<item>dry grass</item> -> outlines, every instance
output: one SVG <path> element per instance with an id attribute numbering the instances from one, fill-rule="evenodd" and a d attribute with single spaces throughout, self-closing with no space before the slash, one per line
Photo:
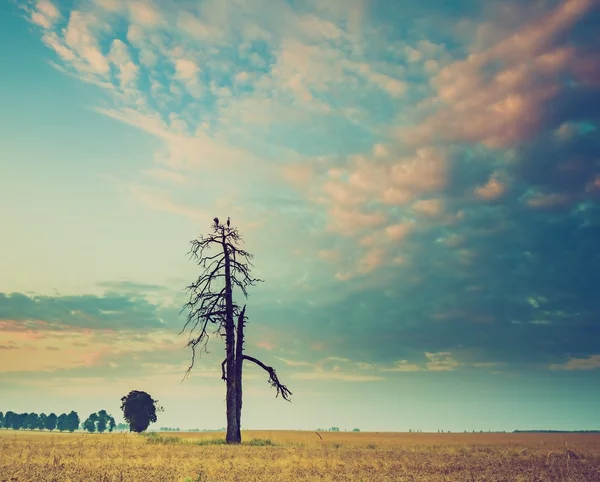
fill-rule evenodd
<path id="1" fill-rule="evenodd" d="M 530 482 L 553 481 L 586 482 L 600 481 L 600 434 L 499 434 L 321 433 L 323 441 L 313 432 L 273 431 L 250 431 L 242 433 L 246 444 L 239 446 L 228 446 L 217 443 L 225 436 L 221 433 L 167 433 L 145 436 L 130 434 L 67 434 L 0 430 L 0 481 L 194 481 L 282 481 L 305 480 L 340 481 L 447 481 L 474 482 L 525 481 Z"/>

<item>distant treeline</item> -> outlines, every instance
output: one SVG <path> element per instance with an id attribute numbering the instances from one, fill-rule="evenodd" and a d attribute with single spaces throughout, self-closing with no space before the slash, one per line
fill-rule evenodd
<path id="1" fill-rule="evenodd" d="M 114 418 L 104 410 L 100 410 L 99 412 L 91 414 L 81 425 L 78 412 L 72 411 L 69 414 L 63 413 L 58 416 L 54 413 L 47 414 L 43 413 L 39 414 L 35 413 L 16 413 L 8 410 L 6 413 L 0 412 L 0 428 L 18 430 L 53 430 L 73 432 L 80 428 L 91 433 L 96 431 L 101 433 L 107 431 L 111 432 L 116 428 L 119 430 L 129 430 L 128 424 L 116 424 Z"/>
<path id="2" fill-rule="evenodd" d="M 43 413 L 39 414 L 35 413 L 16 413 L 8 410 L 6 413 L 0 412 L 0 428 L 18 430 L 23 429 L 36 430 L 47 430 L 51 431 L 56 429 L 60 431 L 67 431 L 72 432 L 78 429 L 80 422 L 77 412 L 72 411 L 68 414 L 63 413 L 58 416 L 54 413 L 47 415 Z"/>
<path id="3" fill-rule="evenodd" d="M 600 430 L 546 430 L 514 430 L 513 433 L 600 433 Z"/>

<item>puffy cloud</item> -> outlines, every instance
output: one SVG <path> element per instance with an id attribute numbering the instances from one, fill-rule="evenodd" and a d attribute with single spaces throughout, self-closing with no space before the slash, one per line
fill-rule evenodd
<path id="1" fill-rule="evenodd" d="M 500 181 L 496 176 L 492 176 L 485 185 L 476 188 L 474 193 L 477 198 L 484 200 L 494 200 L 500 198 L 506 191 L 506 185 Z"/>
<path id="2" fill-rule="evenodd" d="M 160 14 L 152 4 L 145 1 L 131 1 L 127 3 L 130 16 L 133 22 L 146 26 L 152 27 L 161 22 L 161 18 Z"/>
<path id="3" fill-rule="evenodd" d="M 385 232 L 388 237 L 392 240 L 397 241 L 402 240 L 409 232 L 412 227 L 412 223 L 400 223 L 398 224 L 390 225 L 385 228 Z"/>
<path id="4" fill-rule="evenodd" d="M 536 193 L 531 197 L 527 200 L 527 204 L 532 207 L 537 208 L 548 208 L 565 205 L 570 201 L 564 194 L 557 193 L 547 194 Z"/>
<path id="5" fill-rule="evenodd" d="M 139 69 L 139 68 L 132 60 L 130 56 L 128 46 L 122 41 L 118 39 L 114 39 L 112 43 L 108 58 L 116 66 L 119 71 L 118 77 L 121 85 L 123 88 L 127 88 L 131 83 L 135 82 Z"/>
<path id="6" fill-rule="evenodd" d="M 341 235 L 354 235 L 369 229 L 380 227 L 385 223 L 386 217 L 382 212 L 365 212 L 355 209 L 347 209 L 338 205 L 334 205 L 329 211 L 330 221 L 329 229 Z"/>
<path id="7" fill-rule="evenodd" d="M 180 58 L 175 60 L 175 64 L 176 78 L 185 81 L 195 81 L 200 70 L 194 61 L 187 59 Z"/>
<path id="8" fill-rule="evenodd" d="M 46 29 L 49 29 L 60 19 L 61 15 L 57 7 L 49 0 L 38 0 L 30 13 L 30 17 L 32 22 Z"/>
<path id="9" fill-rule="evenodd" d="M 450 371 L 487 363 L 568 365 L 567 352 L 584 361 L 594 356 L 598 301 L 591 287 L 597 285 L 600 182 L 598 115 L 598 53 L 593 44 L 598 2 L 587 0 L 536 3 L 536 9 L 514 1 L 501 13 L 469 3 L 471 23 L 465 24 L 446 2 L 437 2 L 429 31 L 422 21 L 426 6 L 408 1 L 397 18 L 392 3 L 371 9 L 363 2 L 309 2 L 301 13 L 284 2 L 241 3 L 232 11 L 216 0 L 188 6 L 102 0 L 81 9 L 54 13 L 47 2 L 38 2 L 31 20 L 42 27 L 42 41 L 53 50 L 63 70 L 105 88 L 106 101 L 95 111 L 151 135 L 159 146 L 155 157 L 139 171 L 144 176 L 116 182 L 123 192 L 149 210 L 181 216 L 196 224 L 211 220 L 217 208 L 243 219 L 250 232 L 248 244 L 258 248 L 257 264 L 273 282 L 253 299 L 253 314 L 274 329 L 275 321 L 285 319 L 287 332 L 261 344 L 275 352 L 289 340 L 314 346 L 313 330 L 334 341 L 328 349 L 359 354 L 362 363 L 395 371 Z M 98 326 L 160 327 L 160 308 L 126 295 L 49 302 L 46 298 L 15 295 L 0 298 L 11 318 Z M 307 379 L 359 380 L 339 359 L 336 370 L 329 366 L 298 375 Z M 80 304 L 78 319 L 68 308 L 73 302 Z M 377 316 L 377 331 L 367 322 Z"/>
<path id="10" fill-rule="evenodd" d="M 559 3 L 555 9 L 508 36 L 499 40 L 486 49 L 471 53 L 466 59 L 458 60 L 444 67 L 432 80 L 440 108 L 416 127 L 399 131 L 403 138 L 410 142 L 429 142 L 433 139 L 440 138 L 466 142 L 479 142 L 491 148 L 510 147 L 534 136 L 541 130 L 556 123 L 557 109 L 565 109 L 568 104 L 567 99 L 572 98 L 585 88 L 582 84 L 565 83 L 561 80 L 568 76 L 581 77 L 579 65 L 594 63 L 594 55 L 565 42 L 569 31 L 593 9 L 597 6 L 595 0 L 570 0 Z"/>
<path id="11" fill-rule="evenodd" d="M 88 71 L 94 74 L 106 75 L 110 69 L 108 61 L 100 48 L 98 39 L 95 35 L 105 28 L 93 15 L 77 11 L 71 12 L 67 26 L 64 32 L 64 45 L 79 56 L 78 68 L 84 71 Z"/>
<path id="12" fill-rule="evenodd" d="M 441 199 L 424 199 L 415 202 L 412 206 L 413 210 L 419 213 L 431 216 L 436 216 L 442 213 L 443 209 L 443 203 Z"/>

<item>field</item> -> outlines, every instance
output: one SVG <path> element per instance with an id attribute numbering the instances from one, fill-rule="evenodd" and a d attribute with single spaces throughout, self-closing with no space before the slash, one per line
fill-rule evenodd
<path id="1" fill-rule="evenodd" d="M 344 433 L 321 433 L 322 441 L 314 432 L 276 431 L 243 431 L 244 444 L 240 446 L 222 445 L 223 433 L 168 433 L 141 435 L 127 433 L 109 434 L 58 433 L 0 430 L 0 481 L 90 481 L 97 482 L 120 481 L 283 481 L 306 480 L 341 481 L 454 481 L 459 482 L 488 481 L 572 481 L 589 482 L 600 481 L 600 434 L 508 434 Z"/>

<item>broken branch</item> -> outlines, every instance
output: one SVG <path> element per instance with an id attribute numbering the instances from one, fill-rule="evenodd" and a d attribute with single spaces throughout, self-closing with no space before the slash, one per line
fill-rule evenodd
<path id="1" fill-rule="evenodd" d="M 268 381 L 270 385 L 276 388 L 277 392 L 276 398 L 280 393 L 286 401 L 290 401 L 289 396 L 293 394 L 287 387 L 280 382 L 277 376 L 275 369 L 266 365 L 259 360 L 253 357 L 247 355 L 243 355 L 242 359 L 250 361 L 256 364 L 262 368 L 269 373 L 270 377 Z"/>

